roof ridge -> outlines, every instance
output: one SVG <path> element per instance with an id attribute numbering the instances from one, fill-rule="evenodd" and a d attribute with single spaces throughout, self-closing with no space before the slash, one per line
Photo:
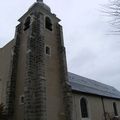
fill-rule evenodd
<path id="1" fill-rule="evenodd" d="M 80 76 L 73 73 L 69 73 L 68 76 L 69 74 L 69 79 L 71 86 L 73 90 L 86 93 L 100 95 L 98 96 L 103 96 L 120 99 L 120 91 L 115 88 L 115 87 L 108 85 L 105 84 L 91 79 Z"/>
<path id="2" fill-rule="evenodd" d="M 118 91 L 116 88 L 110 85 L 97 81 L 93 79 L 82 76 L 71 72 L 67 72 L 74 75 L 78 77 L 81 77 L 86 79 L 100 84 L 103 85 L 110 87 Z M 86 80 L 81 80 L 84 81 Z"/>
<path id="3" fill-rule="evenodd" d="M 116 94 L 115 93 L 103 90 L 102 90 L 95 88 L 85 85 L 78 83 L 75 84 L 80 84 L 81 86 L 85 86 L 96 90 L 106 92 L 111 94 L 118 95 Z M 75 83 L 74 81 L 73 83 Z"/>

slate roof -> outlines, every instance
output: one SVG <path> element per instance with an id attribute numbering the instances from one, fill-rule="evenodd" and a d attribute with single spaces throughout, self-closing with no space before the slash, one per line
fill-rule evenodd
<path id="1" fill-rule="evenodd" d="M 85 93 L 92 94 L 100 96 L 108 97 L 113 98 L 120 99 L 120 92 L 118 90 L 111 86 L 98 82 L 97 81 L 86 78 L 72 73 L 68 73 L 69 77 L 69 81 L 73 91 L 81 92 Z"/>

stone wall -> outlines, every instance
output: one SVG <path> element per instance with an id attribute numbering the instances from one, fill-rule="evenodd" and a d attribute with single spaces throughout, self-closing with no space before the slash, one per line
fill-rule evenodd
<path id="1" fill-rule="evenodd" d="M 67 68 L 65 50 L 63 42 L 62 27 L 58 24 L 59 20 L 56 16 L 43 10 L 43 14 L 39 12 L 38 8 L 37 10 L 33 10 L 30 14 L 26 14 L 22 18 L 21 24 L 17 26 L 15 41 L 14 51 L 13 58 L 11 62 L 10 77 L 9 83 L 7 87 L 7 110 L 10 120 L 38 120 L 72 120 L 72 104 L 71 87 L 69 86 Z M 45 16 L 50 16 L 53 21 L 53 26 L 54 30 L 50 31 L 45 28 Z M 31 23 L 29 28 L 24 32 L 24 22 L 28 15 L 31 17 Z M 45 53 L 45 46 L 50 44 L 52 55 L 48 57 Z M 24 104 L 20 105 L 19 100 L 21 95 L 24 95 Z M 55 110 L 51 111 L 51 109 L 52 108 Z M 24 57 L 23 59 L 20 57 Z M 54 103 L 55 100 L 55 105 Z"/>
<path id="2" fill-rule="evenodd" d="M 0 49 L 0 80 L 1 78 L 0 83 L 1 83 L 0 92 L 0 103 L 4 103 L 2 104 L 6 105 L 6 86 L 7 82 L 10 78 L 10 72 L 11 62 L 13 55 L 13 49 L 12 49 L 14 45 L 15 41 L 13 40 L 11 41 L 3 47 L 1 48 Z"/>
<path id="3" fill-rule="evenodd" d="M 57 37 L 58 43 L 59 59 L 60 68 L 61 82 L 61 86 L 63 89 L 63 98 L 65 110 L 65 118 L 63 119 L 68 120 L 72 120 L 72 93 L 71 89 L 72 91 L 70 84 L 69 86 L 68 75 L 67 67 L 66 58 L 66 53 L 63 41 L 63 35 L 62 28 L 59 24 L 55 27 L 57 27 Z"/>
<path id="4" fill-rule="evenodd" d="M 11 61 L 11 66 L 9 74 L 10 76 L 9 80 L 7 82 L 7 86 L 6 90 L 7 89 L 6 97 L 6 101 L 7 109 L 6 110 L 9 117 L 8 116 L 9 120 L 13 120 L 14 109 L 15 101 L 15 93 L 16 87 L 17 73 L 17 69 L 19 54 L 20 40 L 21 25 L 18 25 L 16 29 L 15 44 L 13 47 L 14 47 L 13 50 L 13 57 Z"/>
<path id="5" fill-rule="evenodd" d="M 118 116 L 120 116 L 120 100 L 115 99 L 111 98 L 108 98 L 94 95 L 77 92 L 73 92 L 72 96 L 73 98 L 73 120 L 79 120 L 84 119 L 86 118 L 82 118 L 81 112 L 80 101 L 83 96 L 86 99 L 87 103 L 88 114 L 88 118 L 85 119 L 89 120 L 107 120 L 114 117 L 112 116 L 116 116 L 114 114 L 113 102 L 115 102 L 117 107 Z"/>
<path id="6" fill-rule="evenodd" d="M 27 55 L 27 68 L 26 66 L 27 76 L 25 82 L 25 89 L 24 87 L 25 93 L 25 120 L 46 120 L 46 86 L 45 71 L 45 67 L 44 50 L 44 40 L 43 31 L 44 19 L 42 14 L 37 12 L 33 14 L 33 21 L 31 25 L 30 31 L 31 37 L 30 35 L 28 40 L 27 47 L 27 51 L 29 51 L 29 53 Z"/>

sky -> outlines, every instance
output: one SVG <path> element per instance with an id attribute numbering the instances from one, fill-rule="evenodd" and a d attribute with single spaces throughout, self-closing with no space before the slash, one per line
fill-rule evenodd
<path id="1" fill-rule="evenodd" d="M 63 26 L 64 35 L 64 39 L 66 50 L 67 58 L 68 70 L 79 75 L 90 78 L 103 83 L 113 86 L 119 90 L 120 90 L 120 36 L 118 35 L 113 35 L 112 30 L 113 29 L 109 23 L 109 18 L 101 11 L 104 9 L 103 6 L 109 3 L 108 0 L 44 0 L 45 3 L 50 6 L 52 12 L 56 14 L 61 20 L 60 24 Z M 28 9 L 35 1 L 36 0 L 17 0 L 7 1 L 3 0 L 5 1 L 1 1 L 0 6 L 0 47 L 2 47 L 14 38 L 15 27 L 18 23 L 17 21 Z"/>

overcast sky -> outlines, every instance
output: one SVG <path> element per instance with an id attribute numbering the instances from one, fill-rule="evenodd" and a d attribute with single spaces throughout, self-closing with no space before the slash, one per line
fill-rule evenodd
<path id="1" fill-rule="evenodd" d="M 62 27 L 63 25 L 64 34 L 64 38 L 65 44 L 67 51 L 67 55 L 68 69 L 69 71 L 80 75 L 86 77 L 111 85 L 119 89 L 120 91 L 120 36 L 117 36 L 109 35 L 112 28 L 108 23 L 108 18 L 102 13 L 102 9 L 101 5 L 109 3 L 108 2 L 108 0 L 44 0 L 45 3 L 51 7 L 53 13 L 54 13 L 62 20 L 61 23 Z M 14 36 L 15 27 L 18 23 L 17 21 L 27 10 L 35 1 L 36 0 L 9 0 L 7 1 L 5 0 L 0 2 L 0 47 L 4 46 L 5 44 L 11 40 Z"/>

